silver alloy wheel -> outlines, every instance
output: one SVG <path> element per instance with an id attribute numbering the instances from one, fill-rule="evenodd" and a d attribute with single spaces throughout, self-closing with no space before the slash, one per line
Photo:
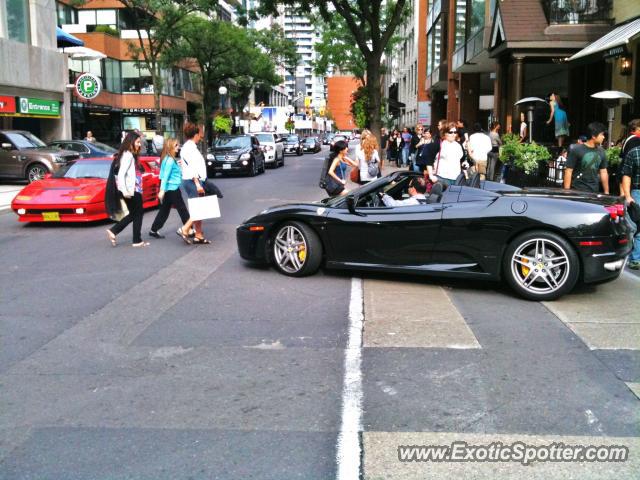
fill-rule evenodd
<path id="1" fill-rule="evenodd" d="M 511 270 L 514 278 L 523 288 L 532 293 L 541 295 L 555 292 L 561 288 L 567 280 L 571 269 L 568 256 L 562 246 L 555 242 L 548 239 L 536 238 L 526 241 L 517 248 L 511 259 Z"/>
<path id="2" fill-rule="evenodd" d="M 293 225 L 288 225 L 279 230 L 274 240 L 274 251 L 275 259 L 281 269 L 289 273 L 297 273 L 302 269 L 305 263 L 307 255 L 307 243 L 301 231 Z"/>
<path id="3" fill-rule="evenodd" d="M 29 167 L 28 172 L 28 179 L 29 183 L 31 183 L 44 178 L 47 172 L 47 168 L 39 164 Z"/>

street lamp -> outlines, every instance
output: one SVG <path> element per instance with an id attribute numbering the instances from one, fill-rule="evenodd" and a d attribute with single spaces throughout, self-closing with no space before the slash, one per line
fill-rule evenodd
<path id="1" fill-rule="evenodd" d="M 534 118 L 533 113 L 535 109 L 535 103 L 540 102 L 547 103 L 544 99 L 537 97 L 526 97 L 516 102 L 514 105 L 526 105 L 527 111 L 527 118 L 529 126 L 529 143 L 532 143 L 533 131 L 533 120 Z"/>
<path id="2" fill-rule="evenodd" d="M 220 86 L 218 90 L 218 92 L 220 96 L 220 110 L 224 110 L 225 102 L 224 96 L 227 94 L 228 90 L 225 86 Z"/>
<path id="3" fill-rule="evenodd" d="M 623 92 L 617 91 L 602 91 L 591 95 L 590 97 L 604 100 L 604 104 L 608 109 L 608 137 L 609 145 L 613 146 L 613 140 L 612 136 L 613 132 L 613 126 L 615 115 L 615 108 L 621 104 L 624 100 L 633 100 L 633 97 Z"/>

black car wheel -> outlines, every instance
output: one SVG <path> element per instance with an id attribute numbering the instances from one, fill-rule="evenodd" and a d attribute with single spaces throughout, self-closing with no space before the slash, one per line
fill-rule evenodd
<path id="1" fill-rule="evenodd" d="M 577 254 L 568 241 L 554 233 L 542 231 L 533 231 L 521 235 L 512 241 L 506 251 L 504 261 L 504 274 L 509 285 L 520 295 L 525 298 L 538 301 L 554 300 L 571 291 L 577 282 L 580 274 L 580 262 Z"/>
<path id="2" fill-rule="evenodd" d="M 254 158 L 254 160 L 251 163 L 250 173 L 248 174 L 252 177 L 254 177 L 256 176 L 258 172 L 258 168 Z"/>
<path id="3" fill-rule="evenodd" d="M 284 150 L 281 157 L 280 166 L 284 167 L 285 163 L 285 157 Z"/>
<path id="4" fill-rule="evenodd" d="M 265 173 L 266 167 L 265 162 L 264 158 L 261 164 L 260 172 L 261 174 Z"/>
<path id="5" fill-rule="evenodd" d="M 302 156 L 303 154 L 303 150 L 301 147 L 299 150 L 298 148 L 297 154 L 298 156 Z"/>
<path id="6" fill-rule="evenodd" d="M 310 275 L 316 272 L 321 264 L 322 256 L 322 246 L 320 240 L 315 232 L 308 226 L 302 223 L 296 222 L 288 222 L 279 227 L 273 238 L 272 245 L 273 258 L 276 268 L 282 273 L 286 275 L 300 277 Z"/>
<path id="7" fill-rule="evenodd" d="M 44 164 L 36 163 L 29 166 L 26 172 L 26 177 L 29 183 L 35 182 L 35 181 L 43 179 L 48 172 L 48 170 Z"/>

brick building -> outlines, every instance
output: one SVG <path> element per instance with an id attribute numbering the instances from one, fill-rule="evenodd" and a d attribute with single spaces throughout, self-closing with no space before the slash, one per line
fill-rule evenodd
<path id="1" fill-rule="evenodd" d="M 355 77 L 349 76 L 336 76 L 327 78 L 327 101 L 328 109 L 334 120 L 334 128 L 337 130 L 352 130 L 356 128 L 355 123 L 350 111 L 351 99 L 352 94 L 361 86 L 359 82 Z"/>

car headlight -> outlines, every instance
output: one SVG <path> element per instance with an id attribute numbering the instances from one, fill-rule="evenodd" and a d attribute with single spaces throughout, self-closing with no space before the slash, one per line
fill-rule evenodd
<path id="1" fill-rule="evenodd" d="M 66 159 L 62 157 L 58 156 L 54 156 L 53 159 L 54 162 L 57 163 L 66 163 Z"/>
<path id="2" fill-rule="evenodd" d="M 271 145 L 267 145 L 265 146 L 264 147 L 264 151 L 266 152 L 270 151 L 274 149 Z"/>
<path id="3" fill-rule="evenodd" d="M 250 153 L 245 153 L 241 155 L 240 154 L 239 160 L 249 160 L 250 158 Z"/>
<path id="4" fill-rule="evenodd" d="M 207 160 L 214 160 L 214 155 L 212 154 L 207 154 Z"/>

